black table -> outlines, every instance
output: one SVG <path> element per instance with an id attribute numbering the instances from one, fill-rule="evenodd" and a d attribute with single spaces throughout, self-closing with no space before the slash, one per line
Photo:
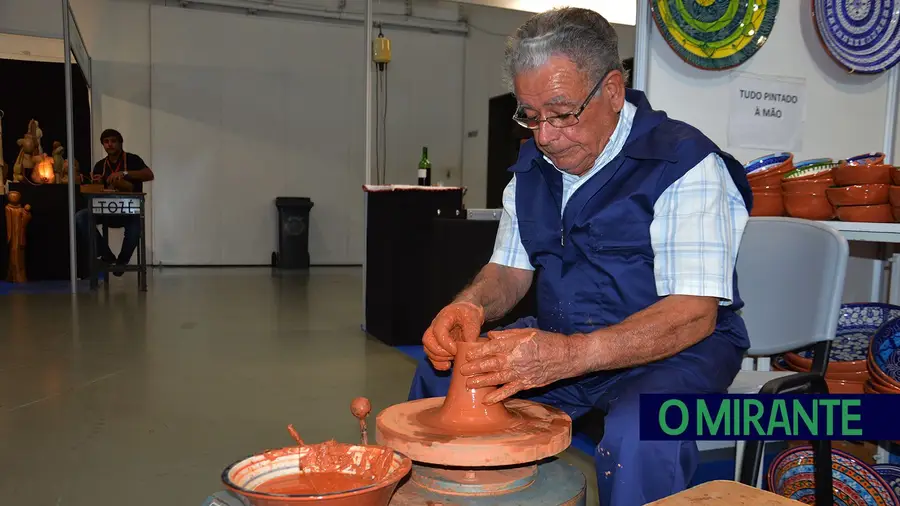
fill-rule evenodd
<path id="1" fill-rule="evenodd" d="M 120 216 L 135 216 L 139 218 L 140 224 L 140 237 L 137 252 L 137 265 L 122 265 L 110 266 L 101 260 L 97 259 L 96 242 L 92 240 L 88 240 L 88 256 L 90 280 L 90 287 L 95 290 L 99 285 L 99 273 L 103 272 L 107 274 L 114 271 L 137 272 L 139 291 L 147 291 L 147 276 L 145 230 L 145 194 L 137 192 L 106 192 L 102 193 L 82 193 L 89 209 L 88 230 L 95 230 L 97 217 Z M 107 237 L 107 231 L 105 226 L 103 236 Z"/>
<path id="2" fill-rule="evenodd" d="M 462 188 L 428 189 L 405 188 L 400 190 L 367 192 L 366 289 L 365 332 L 390 345 L 417 345 L 436 314 L 464 288 L 490 259 L 498 225 L 497 221 L 468 220 L 462 204 Z M 500 321 L 485 324 L 484 331 L 509 323 L 522 316 L 534 314 L 534 294 L 532 289 L 509 315 Z"/>

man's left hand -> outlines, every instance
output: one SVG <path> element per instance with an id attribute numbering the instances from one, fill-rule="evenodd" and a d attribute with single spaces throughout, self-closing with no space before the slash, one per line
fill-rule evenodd
<path id="1" fill-rule="evenodd" d="M 489 332 L 488 336 L 491 340 L 467 354 L 468 362 L 459 371 L 465 376 L 470 376 L 467 381 L 467 387 L 474 388 L 493 386 L 501 387 L 483 399 L 486 404 L 492 404 L 503 400 L 521 391 L 547 385 L 560 380 L 581 375 L 584 371 L 578 350 L 582 349 L 586 335 L 576 335 L 570 336 L 528 328 Z"/>
<path id="2" fill-rule="evenodd" d="M 122 172 L 113 172 L 107 177 L 107 181 L 108 183 L 112 183 L 119 180 L 124 178 L 124 173 Z"/>

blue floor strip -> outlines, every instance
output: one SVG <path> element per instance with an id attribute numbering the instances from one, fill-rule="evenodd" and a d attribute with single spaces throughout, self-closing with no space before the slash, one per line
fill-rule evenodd
<path id="1" fill-rule="evenodd" d="M 735 463 L 733 459 L 701 461 L 695 473 L 691 486 L 716 480 L 734 480 Z M 593 458 L 596 448 L 596 443 L 585 434 L 576 432 L 573 436 L 571 446 L 589 456 Z M 422 345 L 404 345 L 394 347 L 399 351 L 418 361 L 426 357 Z M 764 469 L 768 469 L 778 452 L 769 452 L 764 457 Z"/>

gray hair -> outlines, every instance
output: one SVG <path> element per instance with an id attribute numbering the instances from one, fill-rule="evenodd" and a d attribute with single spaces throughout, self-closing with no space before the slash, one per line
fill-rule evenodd
<path id="1" fill-rule="evenodd" d="M 505 53 L 504 80 L 509 89 L 513 91 L 513 78 L 520 73 L 536 69 L 547 63 L 550 57 L 556 55 L 565 57 L 573 62 L 592 82 L 591 86 L 602 79 L 611 71 L 618 70 L 625 73 L 618 51 L 618 36 L 609 22 L 601 15 L 593 10 L 567 7 L 555 9 L 536 14 L 527 21 L 508 39 Z"/>

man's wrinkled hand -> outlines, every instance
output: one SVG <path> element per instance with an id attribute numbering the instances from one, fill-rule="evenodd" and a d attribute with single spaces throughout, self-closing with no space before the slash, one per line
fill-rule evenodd
<path id="1" fill-rule="evenodd" d="M 560 380 L 580 375 L 583 371 L 578 355 L 587 337 L 581 334 L 570 336 L 534 329 L 513 329 L 511 330 L 488 332 L 490 341 L 469 352 L 467 356 L 468 362 L 459 371 L 465 376 L 469 376 L 466 385 L 470 388 L 496 386 L 500 387 L 484 399 L 485 404 L 492 404 L 508 398 L 521 391 L 544 386 Z"/>
<path id="2" fill-rule="evenodd" d="M 455 343 L 459 341 L 475 342 L 479 337 L 484 320 L 484 311 L 482 307 L 468 302 L 455 302 L 443 308 L 435 318 L 423 337 L 423 343 L 425 352 L 435 369 L 443 371 L 450 369 L 451 362 L 457 351 Z"/>

